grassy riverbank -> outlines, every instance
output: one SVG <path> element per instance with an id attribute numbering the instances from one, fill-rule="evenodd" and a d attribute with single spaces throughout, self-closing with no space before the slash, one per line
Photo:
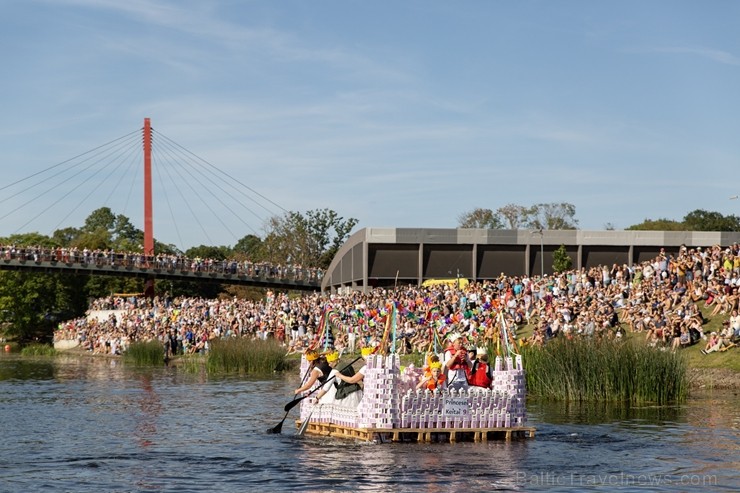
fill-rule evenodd
<path id="1" fill-rule="evenodd" d="M 527 372 L 527 389 L 531 394 L 548 399 L 574 401 L 609 401 L 633 403 L 653 403 L 662 404 L 685 401 L 688 393 L 687 365 L 685 359 L 676 353 L 668 351 L 659 351 L 645 345 L 633 344 L 627 341 L 616 341 L 608 339 L 572 339 L 558 338 L 541 347 L 524 347 L 522 352 Z"/>
<path id="2" fill-rule="evenodd" d="M 694 345 L 676 350 L 676 354 L 682 357 L 686 363 L 686 375 L 690 391 L 705 389 L 727 389 L 740 390 L 740 348 L 736 347 L 723 352 L 716 352 L 705 355 L 701 351 L 706 345 L 706 340 L 701 340 Z M 728 319 L 728 315 L 710 317 L 711 308 L 702 310 L 707 322 L 703 327 L 705 334 L 721 330 L 723 322 Z M 627 330 L 624 341 L 637 346 L 647 346 L 645 333 L 632 333 Z M 525 339 L 532 335 L 534 325 L 525 325 L 518 329 L 518 339 Z M 628 330 L 628 326 L 624 325 L 624 329 Z M 664 351 L 671 351 L 669 347 Z"/>

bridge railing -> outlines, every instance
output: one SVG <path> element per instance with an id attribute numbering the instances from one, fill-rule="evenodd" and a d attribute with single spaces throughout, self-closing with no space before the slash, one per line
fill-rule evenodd
<path id="1" fill-rule="evenodd" d="M 59 262 L 70 265 L 93 266 L 100 267 L 113 266 L 134 267 L 142 269 L 163 270 L 169 271 L 213 273 L 225 275 L 245 276 L 262 279 L 278 279 L 316 283 L 320 283 L 324 272 L 320 269 L 303 267 L 298 265 L 287 265 L 231 259 L 221 260 L 197 257 L 191 258 L 180 255 L 159 255 L 149 256 L 136 252 L 120 252 L 108 250 L 85 250 L 62 248 L 0 246 L 0 259 L 10 260 L 55 263 Z"/>

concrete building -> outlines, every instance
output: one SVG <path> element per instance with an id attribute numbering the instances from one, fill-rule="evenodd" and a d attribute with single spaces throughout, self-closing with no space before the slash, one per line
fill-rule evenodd
<path id="1" fill-rule="evenodd" d="M 352 235 L 337 253 L 322 281 L 322 291 L 346 288 L 363 290 L 367 287 L 388 286 L 407 284 L 420 285 L 424 280 L 441 278 L 492 279 L 503 273 L 510 276 L 552 274 L 553 251 L 564 246 L 575 268 L 617 264 L 631 265 L 656 257 L 663 247 L 667 253 L 677 253 L 682 244 L 689 247 L 733 244 L 740 241 L 740 233 L 651 231 L 517 230 L 459 229 L 365 228 Z"/>

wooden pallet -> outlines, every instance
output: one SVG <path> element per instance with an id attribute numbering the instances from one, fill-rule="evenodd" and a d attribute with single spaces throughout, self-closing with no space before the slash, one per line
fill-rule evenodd
<path id="1" fill-rule="evenodd" d="M 486 442 L 490 439 L 510 441 L 514 438 L 535 438 L 535 427 L 521 427 L 471 428 L 394 428 L 390 429 L 374 428 L 353 428 L 330 423 L 310 422 L 304 432 L 315 435 L 329 437 L 345 438 L 365 441 L 396 442 L 406 442 L 427 443 L 436 442 L 455 443 L 459 441 L 464 442 Z M 296 426 L 300 428 L 301 422 L 296 420 Z"/>

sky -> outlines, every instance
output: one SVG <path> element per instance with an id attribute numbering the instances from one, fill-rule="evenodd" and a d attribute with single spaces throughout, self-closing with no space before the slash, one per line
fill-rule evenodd
<path id="1" fill-rule="evenodd" d="M 287 211 L 333 210 L 363 227 L 455 228 L 461 215 L 478 208 L 558 202 L 574 203 L 579 230 L 623 229 L 648 219 L 681 219 L 696 208 L 740 216 L 738 171 L 740 162 L 740 2 L 730 1 L 460 1 L 303 1 L 3 0 L 0 21 L 1 76 L 0 81 L 0 188 L 139 130 L 148 117 L 157 132 L 220 171 L 222 179 L 270 200 L 263 212 L 238 218 L 214 206 L 165 204 L 155 188 L 154 235 L 183 249 L 202 244 L 233 245 L 241 236 L 264 232 L 264 218 Z M 104 203 L 67 205 L 64 200 L 36 211 L 47 193 L 17 189 L 15 197 L 0 189 L 0 236 L 35 231 L 50 235 L 58 225 L 80 227 L 89 213 Z M 143 230 L 142 186 L 135 186 L 140 198 L 109 205 Z M 81 196 L 84 186 L 68 196 Z"/>

